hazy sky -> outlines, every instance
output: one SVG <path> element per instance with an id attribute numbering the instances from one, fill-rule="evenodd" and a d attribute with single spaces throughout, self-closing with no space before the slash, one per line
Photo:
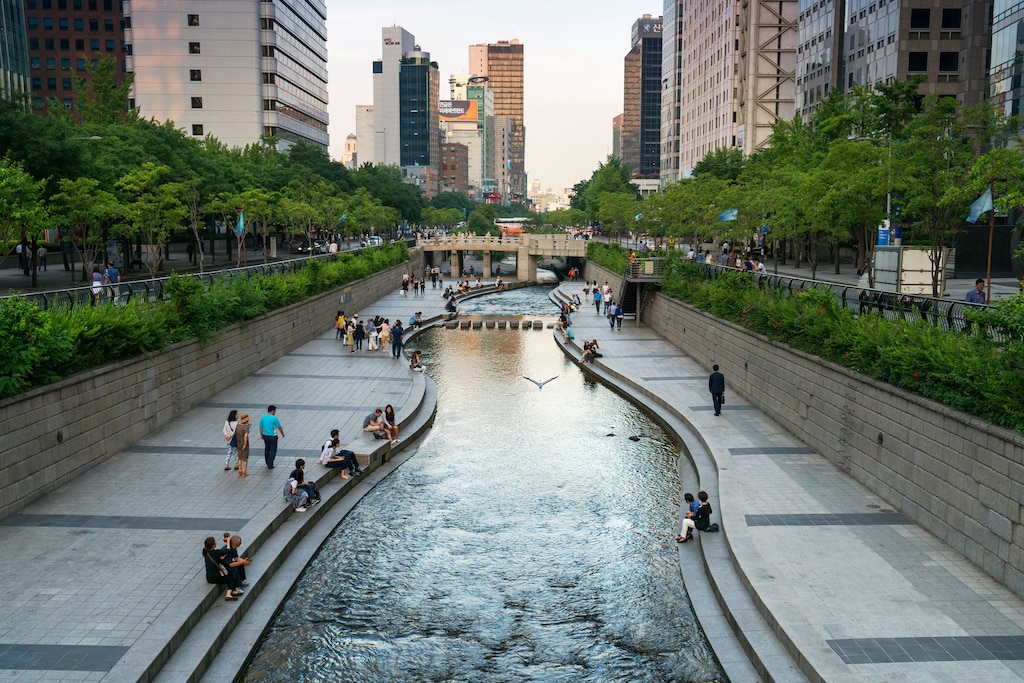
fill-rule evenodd
<path id="1" fill-rule="evenodd" d="M 521 0 L 505 3 L 457 0 L 439 3 L 410 0 L 385 1 L 327 0 L 328 14 L 330 149 L 332 158 L 340 159 L 346 135 L 355 132 L 355 104 L 372 104 L 372 61 L 381 57 L 381 27 L 398 24 L 408 31 L 439 66 L 442 100 L 449 97 L 448 76 L 468 71 L 468 45 L 518 38 L 525 46 L 525 86 L 526 168 L 530 182 L 539 181 L 544 188 L 566 188 L 589 176 L 611 151 L 611 119 L 622 111 L 624 57 L 628 51 L 632 23 L 645 13 L 661 16 L 661 0 L 650 2 L 631 0 Z"/>

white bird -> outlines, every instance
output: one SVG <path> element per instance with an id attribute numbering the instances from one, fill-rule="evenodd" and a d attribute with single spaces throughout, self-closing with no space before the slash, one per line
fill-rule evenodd
<path id="1" fill-rule="evenodd" d="M 542 390 L 544 385 L 557 378 L 559 376 L 555 376 L 546 380 L 542 382 L 533 379 L 523 375 L 523 378 L 535 384 Z"/>

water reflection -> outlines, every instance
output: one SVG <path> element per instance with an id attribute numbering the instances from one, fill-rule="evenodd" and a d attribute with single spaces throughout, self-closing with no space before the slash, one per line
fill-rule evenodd
<path id="1" fill-rule="evenodd" d="M 673 535 L 677 505 L 675 449 L 655 425 L 610 391 L 585 383 L 577 370 L 562 357 L 547 332 L 432 330 L 418 341 L 439 391 L 438 419 L 415 456 L 369 494 L 334 532 L 300 578 L 244 678 L 253 681 L 715 681 L 725 679 L 694 619 L 679 576 Z M 557 378 L 540 390 L 522 377 Z"/>

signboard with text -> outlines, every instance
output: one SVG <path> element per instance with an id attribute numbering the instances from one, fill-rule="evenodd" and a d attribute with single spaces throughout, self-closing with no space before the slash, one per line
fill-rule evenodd
<path id="1" fill-rule="evenodd" d="M 460 121 L 473 122 L 477 122 L 478 118 L 478 102 L 474 100 L 439 100 L 439 116 L 441 121 L 446 122 Z"/>

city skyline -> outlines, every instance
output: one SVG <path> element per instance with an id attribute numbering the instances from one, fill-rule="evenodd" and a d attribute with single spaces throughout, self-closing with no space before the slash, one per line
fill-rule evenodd
<path id="1" fill-rule="evenodd" d="M 554 6 L 530 0 L 517 6 L 518 16 L 482 15 L 478 4 L 460 1 L 446 6 L 443 10 L 402 0 L 384 9 L 355 7 L 341 0 L 328 0 L 330 156 L 340 160 L 347 135 L 355 132 L 355 106 L 373 102 L 371 64 L 381 57 L 381 28 L 397 24 L 414 35 L 419 45 L 439 66 L 442 100 L 448 97 L 447 76 L 468 71 L 469 45 L 517 39 L 525 45 L 525 124 L 527 128 L 526 169 L 530 185 L 538 180 L 543 188 L 565 188 L 587 178 L 612 151 L 612 118 L 622 112 L 623 55 L 629 50 L 631 25 L 644 13 L 660 15 L 660 2 L 584 2 L 572 0 Z"/>

